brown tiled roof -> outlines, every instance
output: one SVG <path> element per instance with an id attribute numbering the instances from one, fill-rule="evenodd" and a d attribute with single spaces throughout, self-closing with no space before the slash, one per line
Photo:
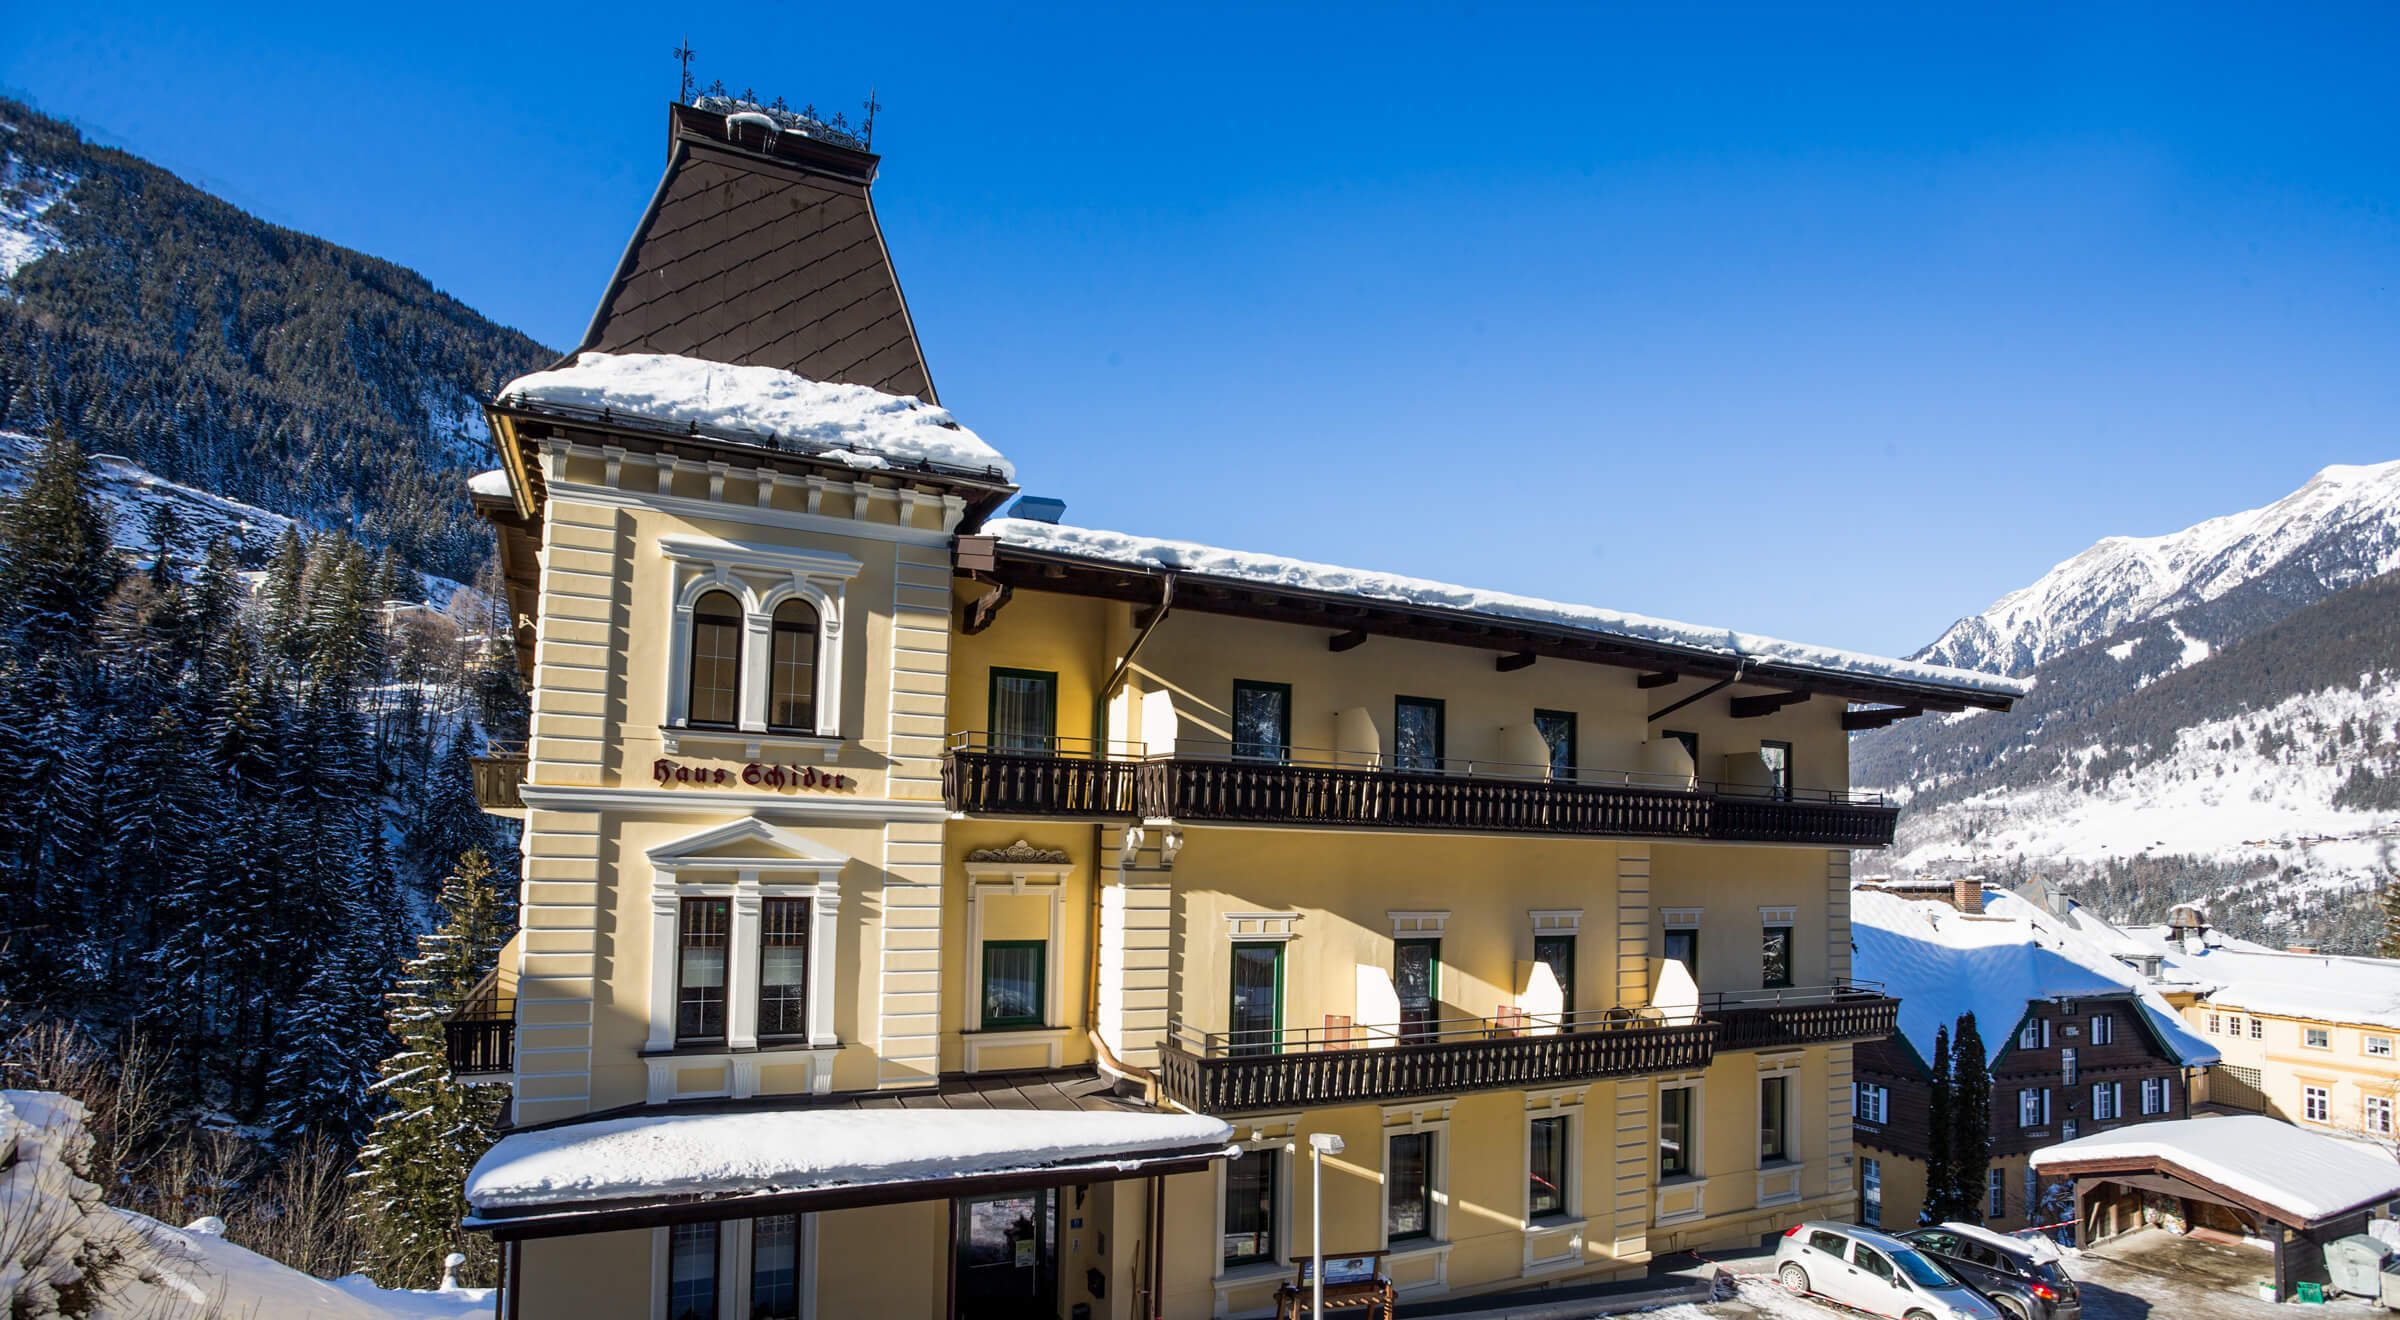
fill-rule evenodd
<path id="1" fill-rule="evenodd" d="M 877 223 L 870 194 L 878 157 L 791 133 L 773 134 L 750 124 L 728 127 L 725 116 L 681 105 L 674 107 L 670 163 L 578 350 L 665 353 L 790 371 L 817 380 L 858 384 L 939 402 Z"/>

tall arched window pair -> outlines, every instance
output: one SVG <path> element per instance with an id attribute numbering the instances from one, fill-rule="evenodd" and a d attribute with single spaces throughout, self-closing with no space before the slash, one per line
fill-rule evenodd
<path id="1" fill-rule="evenodd" d="M 739 719 L 744 619 L 741 604 L 729 591 L 707 591 L 693 605 L 688 723 L 698 726 L 734 727 Z M 815 726 L 816 664 L 820 622 L 815 607 L 796 597 L 782 602 L 773 613 L 768 681 L 768 728 L 777 731 L 813 731 Z"/>

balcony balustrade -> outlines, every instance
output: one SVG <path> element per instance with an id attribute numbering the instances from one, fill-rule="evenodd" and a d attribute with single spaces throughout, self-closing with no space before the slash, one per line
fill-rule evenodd
<path id="1" fill-rule="evenodd" d="M 471 758 L 474 789 L 479 807 L 487 813 L 520 817 L 525 809 L 520 791 L 527 774 L 528 758 L 524 743 L 493 742 L 488 744 L 484 753 Z"/>
<path id="2" fill-rule="evenodd" d="M 1781 843 L 1834 847 L 1881 847 L 1891 843 L 1898 810 L 1880 795 L 1723 784 L 1586 767 L 1554 778 L 1546 767 L 1452 759 L 1436 767 L 1399 769 L 1332 754 L 1247 757 L 1199 752 L 1146 757 L 1051 740 L 996 740 L 981 734 L 960 734 L 944 758 L 945 798 L 954 812 L 1003 816 L 1166 818 L 1194 822 Z"/>
<path id="3" fill-rule="evenodd" d="M 1171 1024 L 1161 1053 L 1160 1088 L 1169 1099 L 1202 1113 L 1225 1114 L 1397 1100 L 1701 1069 L 1709 1065 L 1720 1029 L 1715 1023 L 1648 1020 L 1621 1009 L 1554 1019 L 1449 1019 L 1394 1031 L 1357 1027 L 1250 1033 L 1197 1033 Z"/>
<path id="4" fill-rule="evenodd" d="M 452 1077 L 462 1078 L 502 1076 L 514 1072 L 515 1002 L 511 999 L 486 999 L 471 1002 L 444 1023 L 447 1066 Z"/>
<path id="5" fill-rule="evenodd" d="M 1721 1026 L 1717 1047 L 1724 1050 L 1761 1050 L 1822 1043 L 1859 1042 L 1886 1038 L 1894 1032 L 1899 1001 L 1885 994 L 1879 983 L 1849 982 L 1829 986 L 1784 988 L 1706 995 L 1702 1012 Z"/>

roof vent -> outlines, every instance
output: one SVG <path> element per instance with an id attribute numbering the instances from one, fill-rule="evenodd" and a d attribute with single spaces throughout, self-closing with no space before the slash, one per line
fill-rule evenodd
<path id="1" fill-rule="evenodd" d="M 1058 498 L 1028 495 L 1018 497 L 1008 511 L 1008 516 L 1024 520 L 1054 525 L 1058 524 L 1065 511 L 1065 502 Z"/>

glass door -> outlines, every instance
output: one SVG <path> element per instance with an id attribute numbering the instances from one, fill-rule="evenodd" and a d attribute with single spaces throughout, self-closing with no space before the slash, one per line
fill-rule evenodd
<path id="1" fill-rule="evenodd" d="M 1246 942 L 1232 945 L 1231 997 L 1229 1023 L 1231 1052 L 1238 1055 L 1275 1053 L 1280 1043 L 1280 1021 L 1283 947 L 1282 943 Z"/>
<path id="2" fill-rule="evenodd" d="M 989 707 L 993 751 L 1031 755 L 1050 755 L 1056 746 L 1057 677 L 1051 672 L 995 668 L 991 672 Z"/>
<path id="3" fill-rule="evenodd" d="M 1393 981 L 1399 999 L 1401 1040 L 1429 1039 L 1437 1030 L 1434 1024 L 1438 1016 L 1438 996 L 1439 940 L 1417 939 L 1395 941 Z"/>
<path id="4" fill-rule="evenodd" d="M 1056 1281 L 1057 1209 L 1054 1191 L 1042 1189 L 981 1198 L 961 1199 L 956 1206 L 957 1237 L 955 1255 L 955 1320 L 1051 1320 L 1056 1314 Z"/>

